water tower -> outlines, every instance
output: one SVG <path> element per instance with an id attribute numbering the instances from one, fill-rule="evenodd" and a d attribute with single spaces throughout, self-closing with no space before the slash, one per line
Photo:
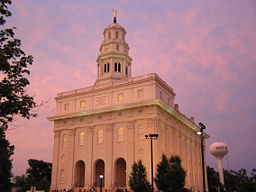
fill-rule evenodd
<path id="1" fill-rule="evenodd" d="M 210 145 L 210 151 L 213 156 L 215 156 L 218 162 L 218 167 L 219 177 L 220 183 L 224 185 L 224 179 L 222 163 L 222 158 L 228 153 L 228 149 L 227 145 L 223 142 L 216 142 Z"/>

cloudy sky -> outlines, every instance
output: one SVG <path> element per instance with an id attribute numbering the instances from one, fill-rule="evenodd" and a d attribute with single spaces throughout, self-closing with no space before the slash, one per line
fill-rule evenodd
<path id="1" fill-rule="evenodd" d="M 116 8 L 118 12 L 118 23 L 127 29 L 127 41 L 131 49 L 130 54 L 133 59 L 132 68 L 133 77 L 149 73 L 156 73 L 170 85 L 172 86 L 176 94 L 175 103 L 179 104 L 181 110 L 187 117 L 194 116 L 197 123 L 201 121 L 207 126 L 207 133 L 211 136 L 207 141 L 207 164 L 216 168 L 216 161 L 209 153 L 208 149 L 210 144 L 218 140 L 226 142 L 229 147 L 229 154 L 224 160 L 224 168 L 237 170 L 243 167 L 249 170 L 256 167 L 255 161 L 256 157 L 256 116 L 256 4 L 255 0 L 147 0 L 31 0 L 14 1 L 11 9 L 14 15 L 8 19 L 8 25 L 17 27 L 16 36 L 22 40 L 24 51 L 34 56 L 34 64 L 30 67 L 31 73 L 29 78 L 31 82 L 28 92 L 35 96 L 36 102 L 49 101 L 46 105 L 37 110 L 39 117 L 29 120 L 17 119 L 8 131 L 8 137 L 15 146 L 14 165 L 13 172 L 17 175 L 24 173 L 27 166 L 27 159 L 33 158 L 51 161 L 52 157 L 53 134 L 52 129 L 54 125 L 45 118 L 55 114 L 55 97 L 57 93 L 92 85 L 96 78 L 96 59 L 99 52 L 99 47 L 103 39 L 102 33 L 105 27 L 112 22 L 112 9 Z"/>

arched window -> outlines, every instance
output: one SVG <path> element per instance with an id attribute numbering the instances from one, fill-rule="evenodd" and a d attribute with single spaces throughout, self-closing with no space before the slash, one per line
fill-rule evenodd
<path id="1" fill-rule="evenodd" d="M 97 133 L 97 143 L 99 144 L 103 143 L 103 130 L 99 130 Z"/>
<path id="2" fill-rule="evenodd" d="M 106 68 L 107 68 L 106 64 L 104 64 L 104 72 L 108 71 L 107 70 Z"/>
<path id="3" fill-rule="evenodd" d="M 126 161 L 122 158 L 118 158 L 120 159 L 117 159 L 115 163 L 114 176 L 115 183 L 117 187 L 126 187 Z"/>
<path id="4" fill-rule="evenodd" d="M 122 64 L 118 63 L 118 72 L 121 72 L 121 65 Z"/>
<path id="5" fill-rule="evenodd" d="M 128 67 L 126 65 L 125 69 L 125 73 L 127 77 L 128 75 Z"/>
<path id="6" fill-rule="evenodd" d="M 110 65 L 111 64 L 107 63 L 107 72 L 111 71 L 110 70 Z"/>
<path id="7" fill-rule="evenodd" d="M 108 32 L 108 39 L 112 38 L 111 37 L 111 32 Z"/>
<path id="8" fill-rule="evenodd" d="M 84 187 L 85 179 L 85 163 L 81 160 L 80 160 L 76 162 L 75 167 L 75 172 L 74 179 L 75 185 L 76 187 L 80 187 L 82 188 Z"/>
<path id="9" fill-rule="evenodd" d="M 116 31 L 116 38 L 118 38 L 118 31 Z"/>
<path id="10" fill-rule="evenodd" d="M 84 139 L 85 133 L 84 132 L 80 132 L 79 135 L 79 143 L 78 141 L 79 145 L 84 145 Z"/>
<path id="11" fill-rule="evenodd" d="M 67 147 L 67 135 L 65 134 L 62 135 L 62 139 L 61 143 L 62 147 Z"/>
<path id="12" fill-rule="evenodd" d="M 119 45 L 116 45 L 116 50 L 119 50 Z"/>
<path id="13" fill-rule="evenodd" d="M 65 171 L 66 170 L 62 169 L 60 171 L 60 183 L 64 183 L 65 181 Z"/>
<path id="14" fill-rule="evenodd" d="M 118 72 L 118 65 L 119 64 L 115 63 L 114 70 L 116 72 Z"/>
<path id="15" fill-rule="evenodd" d="M 117 141 L 120 142 L 124 141 L 124 128 L 123 127 L 119 127 L 117 130 Z"/>

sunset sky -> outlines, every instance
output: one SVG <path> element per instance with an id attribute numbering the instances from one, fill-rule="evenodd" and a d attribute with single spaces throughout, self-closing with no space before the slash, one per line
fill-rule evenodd
<path id="1" fill-rule="evenodd" d="M 55 96 L 60 92 L 91 86 L 96 80 L 96 59 L 99 53 L 99 47 L 103 39 L 103 29 L 112 22 L 112 9 L 116 8 L 118 12 L 117 20 L 127 31 L 126 40 L 130 47 L 130 55 L 133 59 L 132 66 L 132 76 L 138 76 L 150 73 L 156 73 L 171 86 L 176 94 L 175 103 L 179 104 L 181 112 L 189 117 L 194 115 L 196 123 L 203 122 L 207 127 L 206 132 L 211 136 L 207 141 L 207 164 L 216 168 L 217 162 L 209 152 L 209 145 L 217 140 L 224 141 L 229 147 L 229 154 L 223 161 L 225 169 L 234 169 L 247 168 L 249 172 L 256 167 L 255 161 L 256 157 L 256 37 L 256 0 L 250 0 L 119 0 L 16 0 L 11 7 L 13 14 L 7 21 L 7 26 L 17 26 L 16 37 L 23 41 L 23 49 L 34 57 L 34 63 L 30 68 L 31 74 L 29 78 L 31 84 L 28 89 L 38 103 L 50 100 L 47 104 L 36 110 L 38 117 L 28 120 L 17 119 L 11 126 L 7 132 L 9 141 L 15 145 L 14 164 L 13 172 L 16 176 L 26 172 L 27 160 L 31 158 L 40 159 L 51 162 L 52 158 L 53 132 L 53 123 L 49 122 L 46 118 L 55 114 Z"/>

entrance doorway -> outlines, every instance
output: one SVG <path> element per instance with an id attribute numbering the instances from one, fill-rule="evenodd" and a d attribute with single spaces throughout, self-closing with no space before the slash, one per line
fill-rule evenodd
<path id="1" fill-rule="evenodd" d="M 79 161 L 77 161 L 75 165 L 75 180 L 74 178 L 75 183 L 75 187 L 84 187 L 85 177 L 85 163 L 81 160 Z"/>
<path id="2" fill-rule="evenodd" d="M 102 181 L 102 185 L 104 188 L 105 172 L 105 165 L 103 160 L 100 159 L 96 161 L 95 164 L 95 173 L 94 184 L 96 187 L 100 187 L 101 183 L 100 175 L 103 175 Z"/>
<path id="3" fill-rule="evenodd" d="M 117 186 L 118 187 L 126 187 L 126 161 L 122 158 L 118 158 L 115 163 L 115 183 Z"/>

